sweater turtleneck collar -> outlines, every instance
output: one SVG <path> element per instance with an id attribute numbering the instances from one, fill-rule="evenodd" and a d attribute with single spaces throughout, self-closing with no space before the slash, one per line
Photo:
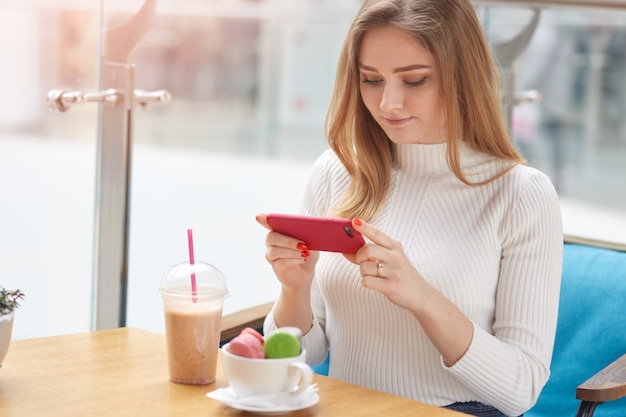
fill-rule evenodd
<path id="1" fill-rule="evenodd" d="M 452 172 L 448 164 L 447 157 L 447 143 L 441 143 L 437 144 L 406 144 L 396 145 L 397 159 L 395 169 L 405 172 L 422 175 L 436 175 Z M 468 176 L 484 174 L 486 168 L 485 164 L 494 163 L 498 166 L 492 169 L 499 171 L 511 166 L 512 162 L 489 155 L 473 149 L 468 144 L 460 139 L 457 143 L 460 160 L 460 164 L 464 174 Z M 486 178 L 477 178 L 478 181 L 482 181 Z"/>
<path id="2" fill-rule="evenodd" d="M 437 144 L 402 144 L 396 145 L 396 149 L 397 161 L 396 168 L 402 171 L 408 171 L 419 174 L 426 175 L 433 175 L 445 172 L 450 172 L 446 157 L 447 143 L 439 143 Z"/>

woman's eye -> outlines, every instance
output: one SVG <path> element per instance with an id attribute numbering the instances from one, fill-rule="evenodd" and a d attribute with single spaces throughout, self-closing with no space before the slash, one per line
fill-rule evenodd
<path id="1" fill-rule="evenodd" d="M 406 84 L 413 87 L 419 86 L 423 84 L 424 84 L 427 79 L 427 77 L 423 77 L 422 79 L 415 81 L 405 81 Z"/>
<path id="2" fill-rule="evenodd" d="M 362 77 L 362 82 L 366 84 L 370 84 L 374 85 L 378 84 L 382 82 L 382 80 L 377 79 L 373 79 L 365 77 Z"/>

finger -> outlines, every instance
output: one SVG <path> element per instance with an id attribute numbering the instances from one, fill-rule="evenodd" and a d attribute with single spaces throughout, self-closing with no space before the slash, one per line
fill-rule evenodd
<path id="1" fill-rule="evenodd" d="M 392 246 L 394 241 L 388 236 L 384 233 L 366 222 L 358 218 L 352 220 L 353 227 L 359 232 L 366 237 L 371 241 L 376 244 L 383 247 L 388 248 Z"/>
<path id="2" fill-rule="evenodd" d="M 343 253 L 342 255 L 349 261 L 354 264 L 357 264 L 356 255 L 357 254 L 349 254 Z"/>
<path id="3" fill-rule="evenodd" d="M 256 216 L 256 221 L 264 227 L 269 230 L 271 230 L 271 228 L 268 222 L 267 221 L 267 216 L 265 213 L 261 213 Z"/>
<path id="4" fill-rule="evenodd" d="M 374 263 L 375 274 L 374 275 L 378 277 L 383 278 L 385 277 L 384 274 L 385 273 L 384 264 L 382 261 L 379 261 Z"/>
<path id="5" fill-rule="evenodd" d="M 308 251 L 308 248 L 305 243 L 293 237 L 277 232 L 270 231 L 266 236 L 266 246 L 268 247 L 273 246 L 287 248 L 294 251 Z"/>
<path id="6" fill-rule="evenodd" d="M 362 287 L 383 293 L 384 295 L 384 289 L 387 284 L 384 279 L 374 276 L 369 275 L 362 277 L 361 282 Z"/>
<path id="7" fill-rule="evenodd" d="M 311 252 L 304 250 L 294 250 L 287 248 L 276 246 L 268 246 L 266 253 L 266 260 L 272 263 L 279 261 L 286 260 L 303 260 L 309 258 L 311 254 Z"/>
<path id="8" fill-rule="evenodd" d="M 300 240 L 287 235 L 272 231 L 272 229 L 267 220 L 267 214 L 261 213 L 256 216 L 256 221 L 270 231 L 266 237 L 266 246 L 280 246 L 296 250 L 303 251 L 308 251 L 308 247 L 307 247 L 305 242 L 300 241 Z"/>
<path id="9" fill-rule="evenodd" d="M 385 278 L 385 264 L 382 262 L 373 260 L 375 261 L 365 261 L 360 264 L 360 272 L 362 277 L 370 276 L 371 277 L 381 278 Z"/>
<path id="10" fill-rule="evenodd" d="M 294 268 L 304 268 L 308 261 L 305 257 L 300 259 L 280 259 L 274 262 L 270 263 L 272 268 L 278 276 L 286 276 L 291 275 Z"/>
<path id="11" fill-rule="evenodd" d="M 371 265 L 377 265 L 375 264 L 383 259 L 389 258 L 388 257 L 389 250 L 383 247 L 373 243 L 368 243 L 357 251 L 356 255 L 355 262 L 362 266 L 366 265 L 366 271 L 371 273 Z"/>

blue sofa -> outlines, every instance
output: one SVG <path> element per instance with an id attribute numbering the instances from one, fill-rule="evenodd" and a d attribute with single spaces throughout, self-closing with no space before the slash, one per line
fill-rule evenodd
<path id="1" fill-rule="evenodd" d="M 575 397 L 577 387 L 609 364 L 626 354 L 626 252 L 588 245 L 565 243 L 564 248 L 564 260 L 558 323 L 550 378 L 534 407 L 524 416 L 531 417 L 574 417 L 581 402 Z M 604 403 L 595 410 L 594 417 L 626 417 L 626 397 L 617 400 Z M 622 383 L 626 382 L 626 368 L 622 368 Z"/>

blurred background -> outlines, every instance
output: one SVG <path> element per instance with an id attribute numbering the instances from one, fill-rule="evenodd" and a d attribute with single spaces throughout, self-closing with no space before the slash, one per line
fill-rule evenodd
<path id="1" fill-rule="evenodd" d="M 216 265 L 225 275 L 231 289 L 223 311 L 230 312 L 275 299 L 279 287 L 264 257 L 264 229 L 254 221 L 258 212 L 297 212 L 311 162 L 326 148 L 323 127 L 339 51 L 350 22 L 362 2 L 355 0 L 159 0 L 151 25 L 129 58 L 135 67 L 135 89 L 170 91 L 171 102 L 133 107 L 128 254 L 128 289 L 125 325 L 164 332 L 158 282 L 170 266 L 187 259 L 186 229 L 193 228 L 196 258 Z M 0 285 L 27 294 L 15 318 L 14 339 L 87 331 L 93 327 L 95 214 L 99 132 L 98 103 L 77 103 L 64 112 L 52 111 L 46 98 L 51 90 L 98 92 L 104 31 L 126 21 L 142 7 L 142 0 L 4 0 L 0 5 Z M 626 244 L 626 2 L 613 8 L 543 5 L 531 36 L 514 58 L 498 54 L 516 96 L 511 105 L 511 134 L 530 164 L 549 174 L 562 201 L 566 232 Z M 532 23 L 537 9 L 518 2 L 474 2 L 489 41 L 500 50 Z"/>

